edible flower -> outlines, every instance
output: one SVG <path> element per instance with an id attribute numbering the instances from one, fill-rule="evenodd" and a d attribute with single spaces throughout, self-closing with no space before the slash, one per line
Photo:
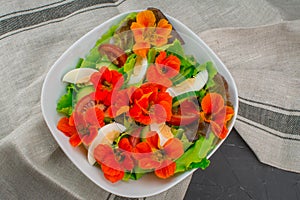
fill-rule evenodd
<path id="1" fill-rule="evenodd" d="M 129 153 L 119 148 L 113 149 L 110 145 L 104 144 L 99 144 L 94 150 L 94 157 L 97 162 L 101 165 L 101 168 L 104 174 L 104 177 L 111 182 L 114 183 L 120 180 L 124 177 L 125 171 L 131 171 L 134 167 L 134 162 L 132 158 Z"/>
<path id="2" fill-rule="evenodd" d="M 67 117 L 62 117 L 59 121 L 57 125 L 58 130 L 59 130 L 64 133 L 68 138 L 69 136 L 69 141 L 71 145 L 75 147 L 76 146 L 80 145 L 82 143 L 77 131 L 76 127 L 73 125 L 71 121 L 73 121 L 71 118 L 71 120 Z"/>
<path id="3" fill-rule="evenodd" d="M 166 51 L 162 51 L 157 57 L 155 61 L 155 64 L 151 65 L 148 69 L 146 77 L 149 82 L 152 82 L 160 84 L 166 87 L 168 87 L 172 86 L 172 81 L 169 79 L 172 78 L 178 74 L 180 70 L 180 62 L 179 58 L 173 55 L 168 55 L 168 57 Z"/>
<path id="4" fill-rule="evenodd" d="M 136 22 L 133 22 L 130 27 L 133 32 L 135 41 L 136 42 L 133 47 L 133 49 L 134 53 L 141 56 L 145 58 L 147 55 L 149 48 L 150 50 L 151 45 L 157 46 L 161 46 L 167 43 L 170 36 L 170 34 L 172 30 L 172 26 L 166 19 L 162 19 L 156 24 L 156 18 L 152 11 L 148 10 L 144 10 L 146 11 L 139 12 L 136 17 Z"/>
<path id="5" fill-rule="evenodd" d="M 92 74 L 90 80 L 93 84 L 96 90 L 96 95 L 98 100 L 103 101 L 106 106 L 112 105 L 111 104 L 111 100 L 112 92 L 121 88 L 124 82 L 124 78 L 123 78 L 122 74 L 115 70 L 110 70 L 106 67 L 102 67 L 99 71 Z"/>
<path id="6" fill-rule="evenodd" d="M 77 130 L 77 132 L 83 143 L 84 144 L 88 146 L 88 144 L 89 146 L 98 134 L 98 129 L 105 125 L 104 120 L 104 112 L 100 109 L 97 107 L 91 107 L 84 113 L 74 112 L 72 116 L 74 121 L 74 124 Z"/>
<path id="7" fill-rule="evenodd" d="M 136 121 L 142 124 L 147 125 L 154 123 L 160 123 L 171 120 L 172 110 L 171 112 L 172 106 L 172 97 L 166 92 L 166 88 L 160 85 L 153 83 L 146 83 L 141 86 L 135 90 L 131 96 L 130 101 L 129 115 Z"/>
<path id="8" fill-rule="evenodd" d="M 113 92 L 111 99 L 111 106 L 108 108 L 112 111 L 110 111 L 113 117 L 119 116 L 120 114 L 127 113 L 129 110 L 129 104 L 130 98 L 132 94 L 135 90 L 136 88 L 133 86 L 122 90 L 120 90 Z"/>
<path id="9" fill-rule="evenodd" d="M 234 111 L 232 107 L 224 105 L 224 100 L 222 96 L 220 94 L 216 93 L 209 93 L 202 99 L 201 104 L 202 110 L 200 113 L 201 118 L 206 122 L 210 123 L 212 131 L 213 131 L 215 135 L 219 137 L 220 139 L 224 139 L 227 136 L 228 130 L 226 126 L 227 122 L 233 117 L 234 113 Z"/>
<path id="10" fill-rule="evenodd" d="M 164 144 L 162 148 L 158 148 L 159 141 L 159 137 L 156 131 L 150 131 L 146 137 L 146 141 L 142 145 L 138 144 L 136 147 L 135 157 L 137 160 L 139 167 L 146 170 L 154 170 L 156 176 L 164 179 L 174 175 L 176 167 L 174 160 L 178 159 L 184 153 L 183 146 L 182 142 L 177 138 L 171 138 Z"/>
<path id="11" fill-rule="evenodd" d="M 75 110 L 70 117 L 71 118 L 64 117 L 60 119 L 56 127 L 61 131 L 67 136 L 70 137 L 69 141 L 71 145 L 75 147 L 80 145 L 82 143 L 88 146 L 94 139 L 98 133 L 98 129 L 105 125 L 104 120 L 105 114 L 103 110 L 105 106 L 99 102 L 95 105 L 94 93 L 91 94 L 84 97 L 76 104 Z"/>

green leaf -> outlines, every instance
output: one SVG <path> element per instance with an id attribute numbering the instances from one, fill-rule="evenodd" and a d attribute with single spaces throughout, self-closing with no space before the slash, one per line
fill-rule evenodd
<path id="1" fill-rule="evenodd" d="M 138 180 L 139 179 L 147 172 L 149 171 L 139 168 L 141 167 L 135 166 L 134 171 L 135 179 L 133 180 Z"/>
<path id="2" fill-rule="evenodd" d="M 191 68 L 195 68 L 195 66 L 197 63 L 194 57 L 192 56 L 182 56 L 184 57 L 180 57 L 181 64 L 181 68 L 180 70 L 181 72 L 186 70 L 187 69 Z"/>
<path id="3" fill-rule="evenodd" d="M 122 180 L 128 182 L 126 181 L 130 181 L 128 180 L 133 178 L 131 178 L 132 174 L 133 173 L 127 172 L 125 172 Z"/>
<path id="4" fill-rule="evenodd" d="M 166 50 L 171 53 L 181 57 L 184 57 L 185 53 L 184 55 L 184 50 L 179 40 L 175 39 L 175 40 Z"/>
<path id="5" fill-rule="evenodd" d="M 125 18 L 118 23 L 114 25 L 113 25 L 104 33 L 100 39 L 98 39 L 95 45 L 97 47 L 102 44 L 108 42 L 110 38 L 114 35 L 115 31 L 125 22 L 130 19 L 132 19 L 136 18 L 137 13 L 135 12 L 128 14 Z"/>
<path id="6" fill-rule="evenodd" d="M 125 132 L 121 134 L 114 140 L 114 142 L 117 146 L 118 144 L 122 138 L 127 137 L 129 136 L 127 132 Z"/>
<path id="7" fill-rule="evenodd" d="M 155 58 L 157 53 L 157 50 L 155 48 L 151 48 L 148 52 L 147 57 L 148 64 L 154 63 L 155 62 Z"/>
<path id="8" fill-rule="evenodd" d="M 100 61 L 102 62 L 97 63 L 95 67 L 97 68 L 95 69 L 99 69 L 98 70 L 105 66 L 106 68 L 107 66 L 109 70 L 118 70 L 119 68 L 117 66 L 110 62 L 104 61 Z"/>
<path id="9" fill-rule="evenodd" d="M 135 177 L 134 181 L 135 180 L 137 180 L 141 178 L 145 173 L 146 172 L 142 173 L 134 173 Z"/>
<path id="10" fill-rule="evenodd" d="M 82 63 L 84 60 L 83 58 L 79 58 L 79 59 L 75 67 L 76 68 L 80 68 Z"/>
<path id="11" fill-rule="evenodd" d="M 191 169 L 191 166 L 189 166 L 193 163 L 197 163 L 201 162 L 202 159 L 206 157 L 209 152 L 212 148 L 213 146 L 213 142 L 215 138 L 214 134 L 212 133 L 211 132 L 208 139 L 207 139 L 204 137 L 199 138 L 180 158 L 176 160 L 176 168 L 175 173 L 180 172 L 182 172 Z"/>
<path id="12" fill-rule="evenodd" d="M 133 72 L 134 67 L 136 63 L 136 58 L 138 57 L 134 54 L 132 54 L 127 58 L 126 62 L 119 72 L 123 74 L 124 74 L 124 79 L 125 79 L 123 87 L 126 87 L 128 82 L 129 82 L 131 75 Z"/>
<path id="13" fill-rule="evenodd" d="M 136 56 L 135 54 L 131 54 L 127 59 L 123 67 L 124 68 L 124 72 L 127 73 L 131 73 L 135 65 L 136 61 Z"/>
<path id="14" fill-rule="evenodd" d="M 90 62 L 95 63 L 100 59 L 100 54 L 97 47 L 95 47 L 91 49 L 88 55 L 87 55 L 85 60 Z"/>
<path id="15" fill-rule="evenodd" d="M 192 77 L 194 72 L 194 70 L 195 68 L 191 66 L 192 67 L 187 68 L 185 71 L 181 71 L 180 74 L 177 75 L 173 78 L 172 79 L 173 84 L 176 85 L 182 82 L 187 79 Z"/>
<path id="16" fill-rule="evenodd" d="M 213 63 L 209 61 L 209 62 L 206 63 L 206 68 L 208 72 L 208 82 L 206 84 L 206 88 L 209 88 L 215 85 L 215 82 L 213 80 L 214 77 L 217 73 L 217 69 L 213 66 Z"/>
<path id="17" fill-rule="evenodd" d="M 209 151 L 214 147 L 213 145 L 215 138 L 215 136 L 212 132 L 210 133 L 208 138 L 205 138 L 205 139 L 202 144 L 197 150 L 198 150 L 198 158 L 202 159 L 201 160 L 206 157 Z"/>
<path id="18" fill-rule="evenodd" d="M 174 137 L 180 139 L 183 145 L 184 149 L 185 150 L 189 148 L 193 143 L 189 141 L 185 134 L 184 133 L 185 130 L 184 129 L 180 127 L 181 128 L 176 128 L 172 127 L 171 130 L 172 134 L 173 132 Z"/>
<path id="19" fill-rule="evenodd" d="M 194 162 L 190 164 L 189 169 L 189 170 L 192 169 L 197 168 L 201 168 L 203 170 L 207 168 L 209 166 L 210 162 L 208 159 L 204 158 L 199 162 Z"/>
<path id="20" fill-rule="evenodd" d="M 69 87 L 67 87 L 67 93 L 61 96 L 57 104 L 57 106 L 56 108 L 57 112 L 64 114 L 68 116 L 70 116 L 72 113 L 73 110 L 72 103 L 73 105 L 72 98 L 73 100 L 72 96 L 73 90 Z"/>
<path id="21" fill-rule="evenodd" d="M 157 51 L 168 51 L 166 52 L 171 53 L 178 56 L 183 57 L 184 57 L 184 51 L 182 46 L 179 40 L 175 39 L 173 43 L 164 45 L 160 47 L 156 47 L 152 48 L 155 49 Z"/>
<path id="22" fill-rule="evenodd" d="M 171 131 L 174 136 L 175 137 L 179 139 L 181 139 L 184 133 L 184 129 L 180 127 L 176 127 L 172 126 L 171 129 Z"/>
<path id="23" fill-rule="evenodd" d="M 129 179 L 133 180 L 137 180 L 141 178 L 147 171 L 142 169 L 137 166 L 132 170 L 134 171 L 129 172 L 125 172 L 124 176 L 122 180 L 124 181 L 128 181 Z"/>
<path id="24" fill-rule="evenodd" d="M 199 63 L 196 64 L 193 76 L 197 75 L 199 72 L 206 70 L 206 65 L 207 67 L 208 62 L 200 65 Z"/>
<path id="25" fill-rule="evenodd" d="M 95 69 L 96 67 L 96 63 L 85 60 L 84 60 L 81 65 L 81 68 L 91 68 Z"/>
<path id="26" fill-rule="evenodd" d="M 189 148 L 192 144 L 193 143 L 189 141 L 185 134 L 183 134 L 181 138 L 181 141 L 183 145 L 184 149 L 185 150 Z"/>
<path id="27" fill-rule="evenodd" d="M 199 91 L 199 97 L 198 95 L 199 99 L 200 105 L 202 100 L 203 99 L 207 92 L 207 90 L 203 88 Z"/>

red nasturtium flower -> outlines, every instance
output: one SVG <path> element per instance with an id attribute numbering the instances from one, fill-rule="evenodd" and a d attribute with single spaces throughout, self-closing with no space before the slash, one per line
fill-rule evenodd
<path id="1" fill-rule="evenodd" d="M 166 52 L 162 51 L 157 57 L 155 61 L 155 64 L 152 64 L 148 69 L 146 77 L 149 82 L 152 82 L 160 84 L 166 87 L 168 87 L 172 86 L 172 81 L 169 79 L 172 78 L 178 74 L 180 70 L 180 64 L 181 64 L 180 60 L 176 56 L 172 55 L 167 56 Z"/>
<path id="2" fill-rule="evenodd" d="M 112 117 L 115 117 L 123 113 L 125 113 L 129 111 L 129 106 L 130 98 L 132 94 L 135 90 L 136 88 L 133 86 L 122 90 L 114 91 L 112 95 L 111 100 L 110 112 L 112 115 Z"/>
<path id="3" fill-rule="evenodd" d="M 134 167 L 134 161 L 130 154 L 130 152 L 125 151 L 119 148 L 114 149 L 110 146 L 106 144 L 99 144 L 94 150 L 94 156 L 95 160 L 99 163 L 106 179 L 113 183 L 123 179 L 125 171 L 131 171 Z"/>
<path id="4" fill-rule="evenodd" d="M 93 140 L 98 134 L 98 129 L 105 125 L 104 121 L 104 117 L 108 115 L 106 106 L 102 102 L 95 100 L 95 93 L 91 93 L 91 94 L 84 97 L 77 103 L 75 109 L 70 118 L 64 117 L 60 119 L 56 127 L 61 131 L 67 136 L 70 137 L 69 141 L 71 145 L 75 147 L 83 143 L 86 145 L 90 145 Z"/>
<path id="5" fill-rule="evenodd" d="M 172 111 L 171 113 L 172 105 L 172 97 L 166 92 L 166 88 L 160 85 L 152 83 L 146 83 L 141 86 L 135 90 L 131 96 L 130 101 L 129 115 L 136 121 L 145 125 L 148 125 L 152 123 L 160 123 L 171 120 Z"/>
<path id="6" fill-rule="evenodd" d="M 81 144 L 81 140 L 77 132 L 76 128 L 73 123 L 74 122 L 70 122 L 74 120 L 71 119 L 71 120 L 67 117 L 62 117 L 59 121 L 57 125 L 58 130 L 59 130 L 64 133 L 68 138 L 69 136 L 69 141 L 72 146 L 79 146 L 77 145 Z"/>
<path id="7" fill-rule="evenodd" d="M 234 112 L 233 108 L 224 104 L 224 100 L 222 96 L 220 94 L 216 93 L 209 93 L 202 99 L 201 104 L 202 110 L 200 113 L 201 118 L 206 122 L 210 123 L 212 131 L 221 139 L 223 139 L 227 136 L 228 130 L 226 126 L 226 123 L 233 117 L 234 113 Z"/>
<path id="8" fill-rule="evenodd" d="M 137 161 L 140 168 L 147 170 L 154 170 L 157 177 L 163 178 L 167 178 L 173 175 L 175 171 L 176 167 L 176 163 L 173 161 L 177 159 L 184 153 L 183 146 L 180 140 L 176 138 L 171 138 L 164 144 L 162 148 L 158 148 L 159 138 L 157 132 L 153 131 L 146 134 L 145 141 L 138 143 L 134 146 L 130 139 L 125 138 L 121 139 L 118 146 L 128 151 L 133 152 L 133 156 Z"/>
<path id="9" fill-rule="evenodd" d="M 169 124 L 177 126 L 188 125 L 195 122 L 199 120 L 199 109 L 198 101 L 199 100 L 195 99 L 190 98 L 192 99 L 187 99 L 180 103 L 181 104 L 177 107 L 173 107 L 172 110 L 172 116 L 170 121 L 168 121 Z"/>
<path id="10" fill-rule="evenodd" d="M 111 104 L 111 100 L 112 92 L 121 88 L 124 82 L 124 78 L 123 78 L 122 74 L 115 70 L 110 70 L 106 67 L 102 67 L 99 71 L 92 74 L 90 80 L 93 84 L 95 88 L 96 92 L 95 91 L 98 100 L 103 101 L 106 106 L 112 105 Z"/>
<path id="11" fill-rule="evenodd" d="M 156 26 L 156 20 L 155 16 L 152 11 L 148 10 L 144 10 L 146 11 L 139 12 L 136 17 L 136 22 L 133 22 L 130 28 L 133 32 L 135 40 L 136 43 L 134 44 L 133 49 L 134 53 L 143 57 L 146 57 L 149 49 L 150 49 L 151 45 L 157 46 L 161 46 L 167 43 L 169 37 L 172 30 L 172 25 L 168 23 L 169 22 L 165 19 L 161 19 Z"/>

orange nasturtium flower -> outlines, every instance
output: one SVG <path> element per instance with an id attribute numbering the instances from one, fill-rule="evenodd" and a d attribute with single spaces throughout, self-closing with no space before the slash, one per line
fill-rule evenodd
<path id="1" fill-rule="evenodd" d="M 130 152 L 125 151 L 119 148 L 115 149 L 114 149 L 110 146 L 106 144 L 99 144 L 94 150 L 94 156 L 95 160 L 99 163 L 106 179 L 113 183 L 123 179 L 125 171 L 131 171 L 134 167 L 134 161 L 130 154 Z"/>
<path id="2" fill-rule="evenodd" d="M 137 161 L 138 165 L 141 169 L 148 170 L 154 170 L 156 176 L 160 178 L 167 178 L 175 174 L 176 164 L 174 161 L 184 154 L 184 150 L 183 149 L 183 145 L 179 139 L 175 138 L 170 139 L 164 144 L 162 148 L 158 148 L 159 137 L 156 131 L 152 131 L 147 133 L 145 141 L 139 143 L 134 146 L 130 141 L 126 138 L 121 139 L 119 143 L 119 147 L 128 151 L 133 152 L 133 156 Z"/>
<path id="3" fill-rule="evenodd" d="M 202 110 L 200 113 L 201 118 L 206 122 L 210 123 L 212 131 L 221 139 L 223 139 L 227 136 L 228 130 L 226 126 L 227 122 L 233 117 L 234 113 L 234 112 L 233 108 L 224 104 L 224 100 L 222 96 L 220 94 L 216 93 L 209 93 L 202 99 L 201 104 Z"/>
<path id="4" fill-rule="evenodd" d="M 171 119 L 172 111 L 172 97 L 166 92 L 166 88 L 160 85 L 152 83 L 146 83 L 141 86 L 135 90 L 131 96 L 130 101 L 129 115 L 136 121 L 145 125 L 148 125 L 152 123 L 162 123 Z"/>
<path id="5" fill-rule="evenodd" d="M 150 49 L 151 45 L 157 46 L 161 46 L 167 43 L 169 37 L 172 30 L 172 25 L 168 23 L 169 22 L 165 19 L 161 19 L 156 25 L 156 20 L 155 16 L 152 11 L 148 10 L 144 10 L 146 11 L 139 12 L 136 17 L 136 22 L 133 22 L 130 28 L 133 32 L 135 41 L 136 42 L 133 47 L 133 49 L 134 53 L 143 57 L 146 57 L 149 49 Z"/>
<path id="6" fill-rule="evenodd" d="M 149 67 L 147 72 L 146 77 L 149 82 L 152 82 L 160 84 L 166 87 L 168 87 L 172 86 L 172 81 L 169 79 L 172 78 L 178 74 L 180 70 L 180 64 L 181 64 L 180 60 L 176 56 L 172 55 L 167 56 L 166 52 L 162 51 L 157 57 L 154 64 Z"/>

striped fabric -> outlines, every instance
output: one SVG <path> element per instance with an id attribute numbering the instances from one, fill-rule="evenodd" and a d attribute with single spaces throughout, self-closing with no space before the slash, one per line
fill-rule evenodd
<path id="1" fill-rule="evenodd" d="M 40 95 L 42 84 L 49 69 L 65 50 L 87 32 L 114 16 L 125 11 L 156 7 L 183 22 L 209 44 L 226 64 L 237 82 L 240 98 L 240 106 L 238 119 L 235 128 L 253 150 L 261 161 L 283 169 L 300 172 L 300 133 L 299 122 L 300 108 L 299 89 L 300 41 L 299 2 L 290 0 L 282 4 L 280 0 L 231 0 L 218 2 L 207 0 L 202 1 L 194 0 L 187 1 L 181 0 L 144 0 L 34 0 L 28 1 L 11 0 L 0 2 L 0 44 L 1 50 L 0 59 L 1 63 L 0 86 L 1 90 L 0 101 L 0 175 L 0 189 L 1 199 L 107 199 L 111 200 L 124 199 L 102 190 L 83 175 L 71 162 L 61 150 L 49 131 L 42 117 L 40 106 Z M 191 177 L 162 194 L 144 199 L 164 199 L 168 200 L 183 199 Z"/>
<path id="2" fill-rule="evenodd" d="M 239 108 L 237 120 L 235 127 L 238 132 L 251 148 L 257 156 L 259 160 L 267 164 L 283 169 L 300 173 L 300 83 L 300 20 L 290 21 L 267 26 L 245 29 L 212 30 L 201 33 L 200 36 L 214 49 L 230 70 L 236 82 L 239 93 Z"/>

